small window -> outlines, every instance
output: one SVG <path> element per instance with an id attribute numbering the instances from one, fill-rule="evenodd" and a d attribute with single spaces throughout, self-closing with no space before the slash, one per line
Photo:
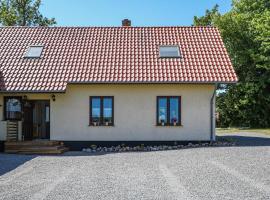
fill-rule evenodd
<path id="1" fill-rule="evenodd" d="M 47 104 L 47 106 L 45 106 L 45 122 L 48 122 L 46 123 L 50 122 L 50 108 Z"/>
<path id="2" fill-rule="evenodd" d="M 22 116 L 22 108 L 21 97 L 4 97 L 4 116 L 5 120 L 21 120 Z"/>
<path id="3" fill-rule="evenodd" d="M 168 96 L 170 97 L 164 96 L 166 97 L 157 97 L 157 125 L 166 126 L 177 126 L 181 125 L 181 97 L 179 96 Z"/>
<path id="4" fill-rule="evenodd" d="M 159 51 L 160 57 L 163 58 L 176 58 L 180 57 L 179 47 L 177 46 L 160 46 Z"/>
<path id="5" fill-rule="evenodd" d="M 25 56 L 27 58 L 39 58 L 41 57 L 42 49 L 43 51 L 43 46 L 30 46 L 28 49 L 28 50 Z"/>
<path id="6" fill-rule="evenodd" d="M 93 126 L 113 126 L 114 122 L 113 121 L 113 97 L 108 96 L 102 97 L 92 96 L 94 97 L 90 97 L 90 125 Z"/>

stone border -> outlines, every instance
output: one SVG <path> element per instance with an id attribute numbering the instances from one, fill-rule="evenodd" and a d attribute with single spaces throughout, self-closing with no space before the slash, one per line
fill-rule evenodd
<path id="1" fill-rule="evenodd" d="M 144 146 L 144 144 L 142 144 L 138 146 L 131 147 L 127 146 L 124 144 L 116 146 L 108 147 L 98 147 L 95 145 L 91 145 L 91 147 L 82 149 L 83 152 L 91 153 L 95 153 L 102 152 L 100 153 L 109 152 L 107 153 L 114 152 L 135 152 L 142 151 L 140 152 L 159 151 L 171 150 L 184 149 L 190 148 L 209 147 L 220 147 L 231 146 L 235 146 L 235 142 L 231 142 L 217 141 L 218 142 L 202 143 L 196 143 L 198 144 L 189 143 L 186 145 L 175 145 L 169 146 L 169 145 L 149 146 Z"/>

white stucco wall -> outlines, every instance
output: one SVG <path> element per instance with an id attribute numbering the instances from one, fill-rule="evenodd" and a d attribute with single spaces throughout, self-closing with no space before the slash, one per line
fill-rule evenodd
<path id="1" fill-rule="evenodd" d="M 111 85 L 103 84 L 105 85 L 69 85 L 65 94 L 60 94 L 56 95 L 56 101 L 51 103 L 51 139 L 56 140 L 62 140 L 81 141 L 85 140 L 108 141 L 123 141 L 174 140 L 210 140 L 210 100 L 214 90 L 214 85 L 197 85 L 185 84 L 173 85 L 169 84 L 159 85 Z M 182 96 L 182 127 L 160 127 L 156 126 L 156 96 Z M 114 127 L 97 127 L 89 126 L 89 96 L 114 96 Z"/>
<path id="2" fill-rule="evenodd" d="M 210 140 L 210 100 L 214 91 L 214 85 L 182 84 L 157 84 L 139 84 L 133 85 L 109 84 L 97 84 L 93 85 L 68 85 L 66 93 L 60 94 L 55 94 L 57 101 L 50 101 L 51 109 L 51 128 L 50 139 L 64 141 L 158 141 L 181 140 Z M 177 96 L 182 96 L 182 127 L 162 127 L 156 126 L 156 96 Z M 114 127 L 97 127 L 89 126 L 89 96 L 114 96 Z M 28 99 L 51 99 L 51 94 L 27 94 Z M 1 121 L 0 126 L 0 140 L 4 140 L 5 136 L 3 129 L 5 123 Z M 4 99 L 0 95 L 0 102 Z M 2 112 L 3 107 L 0 107 L 1 114 Z"/>

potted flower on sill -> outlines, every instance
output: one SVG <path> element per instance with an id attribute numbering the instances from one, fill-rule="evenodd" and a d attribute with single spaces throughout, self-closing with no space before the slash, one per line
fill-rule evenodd
<path id="1" fill-rule="evenodd" d="M 173 125 L 176 126 L 177 124 L 177 119 L 175 118 L 173 118 Z"/>
<path id="2" fill-rule="evenodd" d="M 109 126 L 109 121 L 107 120 L 105 120 L 105 126 Z"/>
<path id="3" fill-rule="evenodd" d="M 162 118 L 161 123 L 162 124 L 160 125 L 165 126 L 165 122 Z"/>

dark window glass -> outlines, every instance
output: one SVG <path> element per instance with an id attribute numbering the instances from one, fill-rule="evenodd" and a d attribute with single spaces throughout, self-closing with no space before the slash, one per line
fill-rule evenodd
<path id="1" fill-rule="evenodd" d="M 113 97 L 104 97 L 100 96 L 102 97 L 90 97 L 90 125 L 99 126 L 105 125 L 106 126 L 113 125 Z"/>
<path id="2" fill-rule="evenodd" d="M 22 114 L 22 109 L 21 98 L 19 97 L 6 97 L 5 100 L 5 119 L 8 120 L 21 120 Z"/>
<path id="3" fill-rule="evenodd" d="M 172 124 L 179 123 L 179 99 L 177 98 L 170 98 L 170 123 Z"/>
<path id="4" fill-rule="evenodd" d="M 101 121 L 101 99 L 99 98 L 92 98 L 92 117 L 91 122 L 92 120 L 93 125 L 99 125 Z"/>
<path id="5" fill-rule="evenodd" d="M 177 125 L 181 125 L 180 107 L 181 97 L 173 97 L 167 96 L 169 97 L 157 97 L 157 125 L 165 125 L 169 126 L 170 125 L 174 126 Z"/>
<path id="6" fill-rule="evenodd" d="M 163 123 L 167 123 L 167 99 L 165 98 L 159 98 L 158 103 L 158 122 L 162 124 Z"/>
<path id="7" fill-rule="evenodd" d="M 112 124 L 112 109 L 113 111 L 112 105 L 113 107 L 112 102 L 112 98 L 108 97 L 104 97 L 106 98 L 103 98 L 103 123 L 106 125 Z"/>

